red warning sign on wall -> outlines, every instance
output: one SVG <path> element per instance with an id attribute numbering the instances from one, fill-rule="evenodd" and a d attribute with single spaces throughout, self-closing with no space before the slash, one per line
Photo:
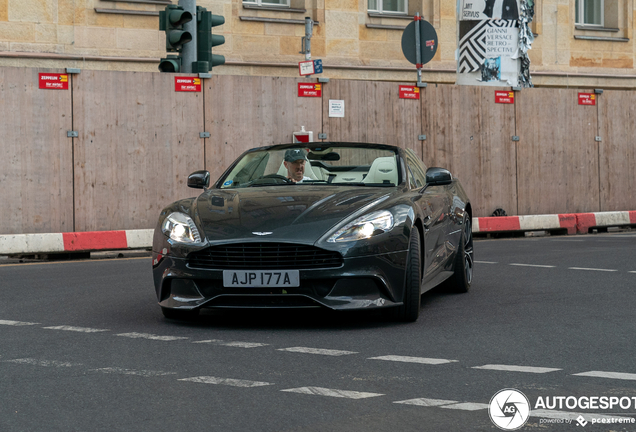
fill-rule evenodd
<path id="1" fill-rule="evenodd" d="M 495 103 L 504 104 L 513 104 L 514 102 L 514 92 L 510 91 L 495 91 Z"/>
<path id="2" fill-rule="evenodd" d="M 175 79 L 175 91 L 180 92 L 202 92 L 201 82 L 201 78 L 190 77 L 177 76 Z"/>
<path id="3" fill-rule="evenodd" d="M 418 87 L 410 86 L 399 86 L 399 98 L 402 99 L 412 99 L 419 100 L 420 98 L 420 90 Z"/>
<path id="4" fill-rule="evenodd" d="M 311 83 L 298 83 L 298 97 L 321 97 L 321 84 Z"/>
<path id="5" fill-rule="evenodd" d="M 39 89 L 49 89 L 64 90 L 68 89 L 68 74 L 57 74 L 43 73 L 39 73 Z"/>
<path id="6" fill-rule="evenodd" d="M 583 105 L 594 106 L 596 103 L 596 95 L 591 93 L 578 93 L 578 103 L 579 105 Z"/>

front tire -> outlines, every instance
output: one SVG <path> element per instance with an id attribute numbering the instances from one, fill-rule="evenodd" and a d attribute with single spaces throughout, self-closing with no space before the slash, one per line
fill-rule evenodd
<path id="1" fill-rule="evenodd" d="M 464 225 L 454 263 L 454 273 L 448 280 L 448 286 L 451 291 L 461 293 L 465 293 L 469 291 L 472 283 L 474 262 L 473 257 L 473 240 L 471 219 L 469 215 L 465 215 L 463 225 Z"/>
<path id="2" fill-rule="evenodd" d="M 419 231 L 417 227 L 413 227 L 409 242 L 409 252 L 406 269 L 406 278 L 405 282 L 403 304 L 394 310 L 395 317 L 398 321 L 407 322 L 414 322 L 418 319 L 421 305 L 421 252 Z"/>

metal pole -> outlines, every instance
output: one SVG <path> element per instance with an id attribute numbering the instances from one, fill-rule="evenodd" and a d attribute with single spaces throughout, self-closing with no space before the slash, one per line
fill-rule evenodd
<path id="1" fill-rule="evenodd" d="M 192 41 L 183 45 L 180 55 L 182 59 L 182 72 L 187 73 L 192 73 L 193 71 L 192 64 L 197 61 L 197 27 L 196 4 L 196 0 L 179 0 L 178 4 L 184 8 L 184 10 L 190 12 L 193 18 L 190 22 L 184 24 L 184 31 L 190 32 L 192 36 Z"/>
<path id="2" fill-rule="evenodd" d="M 416 61 L 416 65 L 418 73 L 418 82 L 417 80 L 418 85 L 421 84 L 422 71 L 421 70 L 422 66 L 421 51 L 421 39 L 420 26 L 421 18 L 419 12 L 417 12 L 414 17 L 415 23 L 415 35 Z"/>

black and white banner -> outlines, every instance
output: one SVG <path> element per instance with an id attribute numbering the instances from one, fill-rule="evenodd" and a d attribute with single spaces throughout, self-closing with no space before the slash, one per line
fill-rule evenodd
<path id="1" fill-rule="evenodd" d="M 515 87 L 519 85 L 520 66 L 519 39 L 519 19 L 520 3 L 526 0 L 459 0 L 458 4 L 462 8 L 458 15 L 459 27 L 457 57 L 457 84 L 464 85 L 477 85 Z"/>
<path id="2" fill-rule="evenodd" d="M 516 21 L 492 20 L 486 20 L 482 21 L 469 21 L 460 23 L 460 51 L 458 69 L 459 73 L 475 72 L 480 70 L 486 58 L 494 58 L 502 56 L 513 56 L 516 50 L 518 34 Z"/>

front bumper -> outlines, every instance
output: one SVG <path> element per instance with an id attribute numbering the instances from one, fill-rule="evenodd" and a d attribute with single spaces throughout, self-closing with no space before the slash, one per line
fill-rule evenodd
<path id="1" fill-rule="evenodd" d="M 405 269 L 408 251 L 401 251 L 384 254 L 344 259 L 344 264 L 339 268 L 300 270 L 300 286 L 295 288 L 223 288 L 223 270 L 191 269 L 186 263 L 186 259 L 166 256 L 153 252 L 153 273 L 156 292 L 160 307 L 184 310 L 202 308 L 317 308 L 324 307 L 335 310 L 369 309 L 402 305 L 405 279 Z"/>

